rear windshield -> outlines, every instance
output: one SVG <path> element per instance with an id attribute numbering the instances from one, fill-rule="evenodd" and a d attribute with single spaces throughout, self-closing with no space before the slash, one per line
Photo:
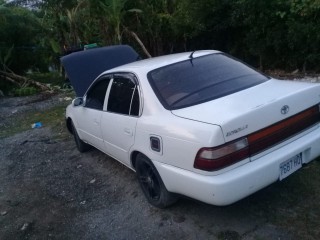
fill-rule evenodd
<path id="1" fill-rule="evenodd" d="M 166 109 L 171 110 L 178 109 L 198 104 L 226 96 L 239 91 L 263 83 L 269 79 L 265 76 L 241 62 L 224 54 L 211 54 L 205 56 L 191 59 L 156 69 L 148 73 L 148 79 L 154 91 L 162 104 Z"/>

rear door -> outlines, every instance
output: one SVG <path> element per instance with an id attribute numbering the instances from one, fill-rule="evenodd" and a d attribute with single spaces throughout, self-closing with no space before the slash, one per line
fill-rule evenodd
<path id="1" fill-rule="evenodd" d="M 140 114 L 140 101 L 139 86 L 137 80 L 133 74 L 115 74 L 112 80 L 111 85 L 103 114 L 102 113 L 101 128 L 105 145 L 105 149 L 107 153 L 127 165 L 130 165 L 129 155 L 129 151 L 132 145 L 134 144 L 135 132 L 137 121 Z"/>

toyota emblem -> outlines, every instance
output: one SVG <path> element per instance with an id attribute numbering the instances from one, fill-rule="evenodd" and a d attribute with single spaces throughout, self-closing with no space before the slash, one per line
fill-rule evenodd
<path id="1" fill-rule="evenodd" d="M 289 107 L 290 106 L 286 105 L 282 107 L 281 110 L 281 114 L 285 115 L 286 114 L 289 112 Z"/>

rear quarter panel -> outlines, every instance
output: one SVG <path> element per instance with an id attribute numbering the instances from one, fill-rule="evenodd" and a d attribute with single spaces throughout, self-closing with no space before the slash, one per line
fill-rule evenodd
<path id="1" fill-rule="evenodd" d="M 196 154 L 200 148 L 214 146 L 223 144 L 224 140 L 220 126 L 203 123 L 174 116 L 171 112 L 167 111 L 167 113 L 156 116 L 149 116 L 140 118 L 137 125 L 135 143 L 131 151 L 137 151 L 141 152 L 151 159 L 151 160 L 160 162 L 187 170 L 194 171 L 193 166 Z M 150 136 L 155 136 L 162 140 L 162 152 L 157 152 L 151 149 L 150 144 Z"/>

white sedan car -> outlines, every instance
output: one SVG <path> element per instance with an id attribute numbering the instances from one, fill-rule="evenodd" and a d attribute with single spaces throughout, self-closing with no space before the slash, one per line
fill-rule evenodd
<path id="1" fill-rule="evenodd" d="M 82 152 L 87 150 L 92 146 L 111 156 L 135 172 L 143 192 L 151 205 L 162 208 L 174 203 L 181 194 L 214 205 L 226 205 L 231 204 L 279 180 L 283 180 L 291 174 L 320 155 L 320 115 L 319 111 L 320 93 L 320 85 L 316 84 L 278 80 L 265 76 L 243 63 L 221 52 L 212 50 L 181 53 L 132 62 L 103 72 L 93 81 L 87 91 L 76 99 L 67 107 L 66 114 L 67 126 L 74 136 L 77 147 Z M 78 71 L 91 71 L 80 67 Z"/>

